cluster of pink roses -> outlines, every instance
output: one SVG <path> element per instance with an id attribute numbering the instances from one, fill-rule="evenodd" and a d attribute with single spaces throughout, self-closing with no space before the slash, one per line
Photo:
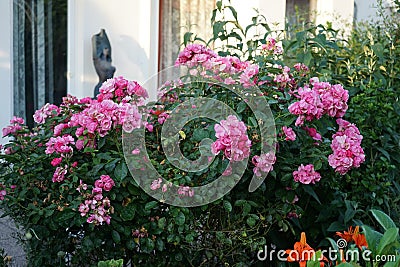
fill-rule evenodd
<path id="1" fill-rule="evenodd" d="M 70 135 L 66 134 L 62 136 L 53 137 L 52 136 L 46 144 L 46 148 L 45 152 L 46 154 L 50 154 L 57 153 L 62 155 L 65 156 L 65 155 L 73 152 L 73 149 L 71 145 L 75 145 L 75 141 L 74 138 Z"/>
<path id="2" fill-rule="evenodd" d="M 4 200 L 4 199 L 7 194 L 6 190 L 4 185 L 0 183 L 0 201 L 3 200 Z"/>
<path id="3" fill-rule="evenodd" d="M 7 193 L 6 186 L 4 184 L 0 183 L 0 201 L 4 200 L 6 195 L 7 195 Z M 11 192 L 12 191 L 16 188 L 16 185 L 11 185 L 10 188 Z"/>
<path id="4" fill-rule="evenodd" d="M 22 118 L 14 116 L 10 121 L 10 125 L 2 129 L 2 131 L 3 137 L 14 134 L 18 131 L 22 130 L 24 124 L 24 120 Z"/>
<path id="5" fill-rule="evenodd" d="M 73 144 L 79 150 L 89 147 L 95 148 L 96 144 L 96 136 L 103 137 L 107 135 L 111 130 L 122 126 L 123 130 L 130 132 L 134 129 L 140 127 L 143 123 L 141 114 L 137 106 L 144 105 L 144 100 L 148 95 L 145 89 L 135 82 L 127 80 L 121 77 L 117 77 L 112 79 L 107 80 L 102 86 L 97 100 L 89 98 L 78 99 L 72 96 L 68 96 L 64 98 L 60 108 L 54 105 L 47 104 L 41 109 L 36 112 L 37 123 L 43 123 L 48 116 L 66 115 L 70 117 L 67 123 L 61 123 L 55 126 L 53 131 L 54 135 L 46 144 L 46 154 L 51 154 L 56 153 L 62 156 L 51 160 L 52 166 L 58 166 L 55 171 L 53 177 L 53 182 L 60 182 L 64 180 L 68 172 L 68 166 L 59 166 L 62 162 L 63 158 L 71 157 L 73 153 Z M 70 134 L 61 135 L 66 131 L 74 131 L 75 138 Z M 119 103 L 114 101 L 120 101 Z"/>
<path id="6" fill-rule="evenodd" d="M 217 54 L 212 50 L 208 48 L 203 45 L 195 44 L 190 44 L 185 47 L 183 51 L 180 52 L 177 59 L 175 63 L 175 66 L 181 65 L 185 65 L 189 67 L 197 66 L 200 62 L 201 63 L 205 62 L 211 58 L 213 58 L 217 57 Z"/>
<path id="7" fill-rule="evenodd" d="M 101 175 L 99 179 L 95 181 L 95 186 L 92 190 L 92 194 L 86 194 L 82 191 L 87 189 L 87 185 L 81 182 L 80 186 L 76 189 L 86 198 L 84 202 L 80 204 L 78 209 L 82 217 L 89 215 L 87 219 L 87 223 L 92 223 L 96 225 L 105 223 L 110 224 L 111 217 L 110 215 L 113 211 L 110 201 L 107 197 L 103 197 L 103 191 L 110 191 L 115 184 L 111 177 L 107 175 Z"/>
<path id="8" fill-rule="evenodd" d="M 182 185 L 178 188 L 178 192 L 177 190 L 179 196 L 184 196 L 193 197 L 194 195 L 194 190 L 188 186 L 184 186 Z"/>
<path id="9" fill-rule="evenodd" d="M 162 192 L 165 192 L 169 189 L 167 188 L 172 186 L 172 183 L 170 183 L 170 182 L 162 184 L 162 178 L 158 178 L 158 179 L 153 180 L 150 186 L 150 189 L 154 191 L 160 188 Z M 189 197 L 193 197 L 194 195 L 194 191 L 191 187 L 182 185 L 180 185 L 177 191 L 178 195 L 181 197 L 185 196 Z"/>
<path id="10" fill-rule="evenodd" d="M 150 186 L 151 190 L 156 190 L 160 188 L 162 183 L 162 178 L 157 178 L 159 179 L 155 179 Z M 165 183 L 162 188 L 162 192 L 166 192 L 167 188 L 167 186 Z"/>
<path id="11" fill-rule="evenodd" d="M 207 78 L 212 78 L 220 82 L 227 84 L 235 84 L 236 80 L 232 78 L 232 74 L 238 75 L 240 83 L 245 87 L 253 86 L 255 85 L 254 78 L 259 72 L 259 68 L 257 64 L 252 64 L 247 61 L 242 61 L 238 58 L 233 56 L 224 56 L 226 57 L 218 56 L 216 53 L 202 45 L 196 44 L 190 44 L 184 48 L 184 49 L 179 55 L 175 65 L 183 65 L 191 68 L 190 73 L 192 75 L 200 75 Z"/>
<path id="12" fill-rule="evenodd" d="M 118 104 L 111 100 L 106 99 L 101 102 L 94 100 L 81 112 L 73 114 L 68 125 L 71 127 L 77 127 L 75 134 L 80 140 L 77 144 L 78 149 L 82 149 L 87 138 L 91 140 L 96 133 L 101 137 L 106 136 L 111 129 L 121 125 L 125 131 L 130 132 L 135 128 L 139 128 L 141 125 L 141 115 L 138 110 L 137 106 L 127 103 L 120 103 Z"/>
<path id="13" fill-rule="evenodd" d="M 320 119 L 325 114 L 326 114 L 332 117 L 343 117 L 348 108 L 347 103 L 349 97 L 348 92 L 339 84 L 332 85 L 327 82 L 319 82 L 318 78 L 312 78 L 310 81 L 312 88 L 307 85 L 299 88 L 296 97 L 301 100 L 295 102 L 288 107 L 290 113 L 298 116 L 295 125 L 298 126 L 303 125 L 305 120 L 310 121 L 314 119 Z"/>
<path id="14" fill-rule="evenodd" d="M 250 141 L 247 134 L 247 128 L 245 124 L 241 121 L 239 121 L 237 117 L 233 115 L 229 115 L 226 120 L 221 120 L 219 124 L 215 124 L 214 128 L 216 133 L 217 140 L 212 144 L 211 148 L 213 154 L 217 155 L 221 151 L 223 151 L 225 156 L 230 160 L 236 161 L 240 161 L 250 156 L 251 139 Z"/>
<path id="15" fill-rule="evenodd" d="M 99 90 L 100 93 L 97 95 L 97 99 L 100 103 L 104 100 L 112 100 L 116 102 L 128 103 L 129 102 L 134 102 L 141 103 L 137 105 L 142 105 L 144 100 L 149 97 L 147 90 L 135 81 L 129 81 L 121 76 L 119 77 L 112 78 L 103 83 Z"/>
<path id="16" fill-rule="evenodd" d="M 309 71 L 309 70 L 308 66 L 303 63 L 295 63 L 297 64 L 293 64 L 295 65 L 293 66 L 296 71 L 301 75 L 299 76 L 305 76 Z"/>
<path id="17" fill-rule="evenodd" d="M 252 158 L 252 162 L 255 167 L 253 169 L 254 174 L 259 177 L 262 176 L 261 172 L 267 173 L 273 170 L 273 164 L 275 163 L 276 159 L 275 154 L 270 152 L 267 153 L 259 155 L 261 156 L 256 155 Z"/>
<path id="18" fill-rule="evenodd" d="M 355 125 L 345 120 L 341 119 L 337 119 L 336 121 L 339 126 L 339 130 L 333 135 L 333 139 L 331 145 L 333 152 L 334 153 L 328 156 L 328 161 L 330 166 L 334 168 L 336 172 L 338 172 L 343 175 L 349 171 L 353 167 L 359 167 L 361 163 L 365 161 L 365 155 L 361 145 L 362 138 L 363 138 L 358 129 Z"/>
<path id="19" fill-rule="evenodd" d="M 264 51 L 268 53 L 271 53 L 275 55 L 279 55 L 283 53 L 283 50 L 281 46 L 277 44 L 276 40 L 274 38 L 270 37 L 269 36 L 266 40 L 266 43 L 261 46 L 262 51 Z"/>
<path id="20" fill-rule="evenodd" d="M 52 117 L 59 115 L 60 111 L 60 108 L 53 104 L 48 103 L 34 113 L 33 117 L 35 122 L 39 124 L 43 124 L 47 118 Z"/>
<path id="21" fill-rule="evenodd" d="M 302 163 L 301 165 L 298 169 L 298 170 L 293 172 L 294 181 L 299 182 L 305 184 L 311 184 L 309 183 L 316 184 L 314 183 L 320 181 L 321 177 L 321 175 L 317 172 L 314 170 L 314 166 L 311 164 L 309 164 L 305 166 Z"/>

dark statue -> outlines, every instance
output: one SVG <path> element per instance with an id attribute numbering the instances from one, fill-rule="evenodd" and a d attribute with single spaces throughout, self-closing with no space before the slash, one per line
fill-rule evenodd
<path id="1" fill-rule="evenodd" d="M 99 94 L 99 90 L 102 84 L 108 79 L 112 78 L 116 70 L 114 66 L 111 65 L 111 48 L 109 40 L 106 34 L 104 29 L 101 29 L 100 33 L 93 35 L 92 40 L 93 61 L 96 72 L 99 77 L 99 82 L 96 86 L 94 90 L 94 95 L 95 99 L 98 94 Z"/>

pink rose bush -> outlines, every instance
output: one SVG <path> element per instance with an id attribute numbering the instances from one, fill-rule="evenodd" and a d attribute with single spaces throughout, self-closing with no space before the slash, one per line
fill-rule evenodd
<path id="1" fill-rule="evenodd" d="M 328 190 L 353 168 L 358 168 L 366 160 L 361 142 L 363 137 L 357 127 L 344 119 L 348 108 L 349 92 L 341 85 L 319 80 L 304 63 L 283 64 L 283 49 L 275 39 L 267 38 L 254 50 L 252 59 L 246 60 L 233 55 L 221 55 L 201 44 L 189 44 L 180 52 L 175 66 L 187 68 L 187 73 L 178 79 L 164 81 L 158 92 L 158 100 L 150 106 L 146 102 L 149 96 L 145 88 L 133 81 L 120 77 L 110 79 L 103 83 L 96 98 L 77 98 L 68 94 L 59 106 L 47 104 L 34 113 L 35 126 L 30 128 L 25 125 L 23 119 L 14 117 L 2 133 L 14 140 L 0 149 L 8 172 L 0 171 L 0 202 L 13 201 L 15 207 L 23 205 L 30 211 L 24 215 L 30 223 L 25 226 L 39 232 L 45 229 L 75 248 L 70 255 L 83 248 L 94 253 L 101 250 L 107 255 L 134 255 L 143 259 L 151 253 L 155 255 L 186 246 L 198 246 L 195 240 L 204 240 L 203 227 L 210 227 L 208 236 L 213 236 L 222 218 L 229 218 L 241 233 L 274 227 L 276 232 L 286 231 L 291 219 L 301 220 L 308 204 L 307 193 L 316 199 L 317 192 Z M 175 115 L 172 111 L 191 98 L 211 98 L 227 104 L 235 113 L 220 114 L 218 121 L 201 117 L 188 121 L 176 135 L 180 139 L 173 149 L 181 151 L 189 167 L 201 157 L 204 151 L 208 165 L 196 172 L 185 170 L 169 161 L 161 136 L 162 130 Z M 218 190 L 231 183 L 237 185 L 231 192 L 215 201 L 199 208 L 176 207 L 154 199 L 144 192 L 149 192 L 163 196 L 175 192 L 174 198 L 184 203 L 203 198 L 196 187 L 214 182 L 218 185 L 213 189 L 218 196 Z M 274 118 L 274 136 L 263 136 L 261 128 L 268 123 L 255 116 L 258 107 L 251 109 L 249 103 L 256 96 L 266 99 Z M 123 136 L 133 134 L 140 130 L 145 133 L 145 141 L 126 146 Z M 232 165 L 242 162 L 245 169 L 240 181 L 234 181 L 235 172 Z M 252 179 L 259 180 L 265 177 L 260 187 L 251 194 L 248 189 Z M 201 108 L 199 104 L 191 104 L 183 111 L 188 114 Z M 151 165 L 160 176 L 151 177 L 146 168 Z M 133 176 L 138 173 L 143 174 L 141 185 Z M 40 237 L 50 239 L 48 232 L 40 232 Z M 218 177 L 226 178 L 225 183 L 217 184 Z M 215 108 L 206 111 L 212 114 L 220 111 Z M 202 139 L 213 140 L 205 146 Z M 257 95 L 250 93 L 256 87 Z"/>
<path id="2" fill-rule="evenodd" d="M 99 149 L 99 140 L 109 135 L 124 131 L 129 132 L 140 127 L 144 124 L 142 115 L 139 111 L 139 107 L 144 105 L 148 95 L 147 91 L 136 82 L 127 80 L 122 77 L 116 77 L 105 82 L 100 89 L 100 93 L 96 99 L 86 98 L 81 99 L 71 96 L 64 97 L 60 107 L 52 104 L 47 104 L 35 112 L 34 119 L 38 126 L 37 132 L 29 132 L 22 118 L 15 117 L 10 121 L 11 125 L 3 129 L 3 136 L 11 136 L 22 142 L 21 147 L 9 146 L 4 150 L 6 154 L 13 155 L 18 149 L 22 149 L 31 142 L 45 148 L 44 153 L 50 157 L 49 163 L 53 173 L 51 181 L 58 184 L 75 183 L 76 179 L 76 173 L 80 171 L 80 167 L 76 157 L 85 150 Z M 87 216 L 87 222 L 97 225 L 110 224 L 112 209 L 111 200 L 103 194 L 110 192 L 116 184 L 110 176 L 103 174 L 94 183 L 94 187 L 91 193 L 84 192 L 87 188 L 87 184 L 78 186 L 80 195 L 84 200 L 77 209 L 82 216 Z M 39 142 L 40 132 L 50 129 L 51 135 L 46 142 Z M 3 201 L 6 191 L 2 189 L 1 194 Z M 59 206 L 59 210 L 63 210 L 64 206 Z M 28 138 L 32 139 L 27 142 Z"/>

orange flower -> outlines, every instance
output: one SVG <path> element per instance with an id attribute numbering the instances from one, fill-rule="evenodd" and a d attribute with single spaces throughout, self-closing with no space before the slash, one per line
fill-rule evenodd
<path id="1" fill-rule="evenodd" d="M 351 225 L 348 230 L 348 232 L 344 231 L 342 232 L 344 233 L 338 232 L 336 232 L 336 235 L 346 240 L 346 242 L 351 242 L 352 240 L 352 238 L 354 233 L 353 228 Z"/>
<path id="2" fill-rule="evenodd" d="M 356 226 L 353 236 L 352 235 L 353 240 L 357 246 L 358 246 L 361 250 L 363 246 L 364 247 L 368 248 L 368 245 L 364 234 L 359 233 L 359 226 Z"/>
<path id="3" fill-rule="evenodd" d="M 359 226 L 356 226 L 353 231 L 353 227 L 351 225 L 348 230 L 348 232 L 344 231 L 343 233 L 339 232 L 336 232 L 336 235 L 344 239 L 348 242 L 354 241 L 357 246 L 361 249 L 363 248 L 361 247 L 368 247 L 368 245 L 364 234 L 361 234 L 359 231 Z"/>
<path id="4" fill-rule="evenodd" d="M 308 260 L 312 259 L 312 258 L 315 253 L 315 252 L 306 242 L 306 236 L 304 232 L 302 232 L 300 241 L 295 243 L 294 246 L 294 250 L 286 250 L 286 254 L 288 254 L 287 261 L 292 262 L 299 262 L 299 266 L 302 267 L 306 267 L 307 263 Z"/>

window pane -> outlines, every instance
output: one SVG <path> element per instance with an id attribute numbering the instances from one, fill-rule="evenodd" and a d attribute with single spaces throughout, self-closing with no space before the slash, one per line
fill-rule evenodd
<path id="1" fill-rule="evenodd" d="M 160 43 L 159 50 L 160 54 L 159 63 L 159 71 L 167 67 L 173 66 L 180 50 L 180 46 L 183 42 L 184 33 L 189 31 L 194 33 L 205 40 L 209 40 L 212 36 L 212 31 L 210 23 L 212 11 L 215 7 L 215 0 L 160 0 Z"/>
<path id="2" fill-rule="evenodd" d="M 13 61 L 14 71 L 14 113 L 19 116 L 24 118 L 29 126 L 33 126 L 33 115 L 36 110 L 48 102 L 58 104 L 62 102 L 62 97 L 66 95 L 67 85 L 66 73 L 67 69 L 67 1 L 63 0 L 14 0 L 13 11 L 13 53 L 14 57 Z"/>

